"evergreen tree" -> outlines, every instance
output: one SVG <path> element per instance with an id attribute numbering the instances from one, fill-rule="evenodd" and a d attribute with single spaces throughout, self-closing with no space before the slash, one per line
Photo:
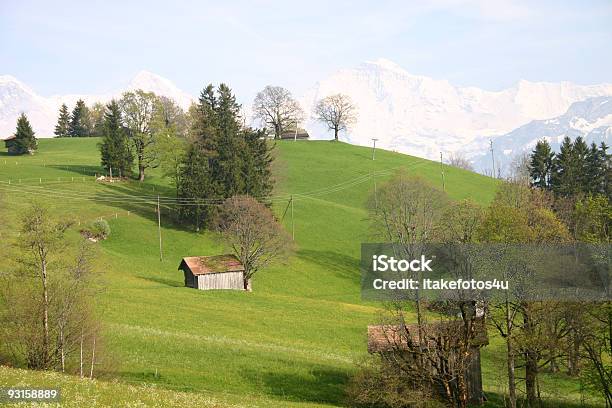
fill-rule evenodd
<path id="1" fill-rule="evenodd" d="M 611 165 L 612 155 L 607 153 L 608 147 L 602 140 L 599 147 L 600 153 L 600 158 L 602 166 L 601 170 L 602 172 L 602 193 L 607 196 L 609 200 L 612 200 L 612 185 L 609 183 L 612 179 L 612 167 Z"/>
<path id="2" fill-rule="evenodd" d="M 240 107 L 229 87 L 222 83 L 216 90 L 210 84 L 202 91 L 198 104 L 194 111 L 192 134 L 193 141 L 184 160 L 178 183 L 179 198 L 210 198 L 221 200 L 240 194 L 249 194 L 264 202 L 272 188 L 270 165 L 272 161 L 269 148 L 261 131 L 254 131 L 241 125 Z M 211 219 L 212 211 L 199 208 L 197 214 L 185 209 L 180 210 L 183 219 L 197 218 L 199 228 Z M 207 194 L 196 197 L 192 195 Z M 201 177 L 197 181 L 193 177 Z"/>
<path id="3" fill-rule="evenodd" d="M 37 140 L 34 132 L 25 114 L 22 112 L 17 121 L 16 133 L 15 134 L 16 153 L 18 154 L 33 153 L 37 148 Z"/>
<path id="4" fill-rule="evenodd" d="M 551 176 L 554 153 L 553 153 L 550 145 L 547 140 L 544 139 L 537 142 L 535 149 L 532 153 L 529 168 L 529 173 L 532 186 L 544 189 L 551 189 Z"/>
<path id="5" fill-rule="evenodd" d="M 190 221 L 198 230 L 205 225 L 212 212 L 211 202 L 206 200 L 215 196 L 208 164 L 208 154 L 199 143 L 193 143 L 188 148 L 179 171 L 177 190 L 179 198 L 181 199 L 179 207 L 179 215 L 181 219 Z"/>
<path id="6" fill-rule="evenodd" d="M 585 192 L 589 190 L 590 181 L 588 178 L 588 165 L 587 161 L 589 154 L 589 148 L 582 136 L 579 136 L 574 140 L 573 147 L 574 164 L 576 173 L 575 177 L 576 181 L 576 193 Z"/>
<path id="7" fill-rule="evenodd" d="M 101 153 L 101 164 L 108 172 L 120 177 L 128 175 L 131 171 L 133 160 L 133 156 L 129 148 L 129 144 L 126 130 L 122 127 L 121 112 L 118 103 L 113 99 L 107 106 L 104 116 L 103 129 L 103 139 L 99 146 Z"/>
<path id="8" fill-rule="evenodd" d="M 595 143 L 592 143 L 587 153 L 585 160 L 585 180 L 586 186 L 585 191 L 592 194 L 598 194 L 603 193 L 605 172 L 605 164 L 604 153 L 601 152 Z"/>
<path id="9" fill-rule="evenodd" d="M 54 134 L 58 137 L 69 137 L 69 131 L 70 115 L 68 111 L 68 108 L 66 104 L 62 104 L 59 111 L 58 121 L 55 129 Z"/>
<path id="10" fill-rule="evenodd" d="M 89 126 L 89 120 L 88 109 L 83 100 L 78 100 L 72 112 L 68 129 L 68 133 L 70 137 L 84 137 L 88 136 Z"/>
<path id="11" fill-rule="evenodd" d="M 553 164 L 552 182 L 553 192 L 562 196 L 572 196 L 581 190 L 581 189 L 578 183 L 578 170 L 577 162 L 574 151 L 574 146 L 570 138 L 566 136 L 561 145 L 559 153 L 554 157 Z"/>

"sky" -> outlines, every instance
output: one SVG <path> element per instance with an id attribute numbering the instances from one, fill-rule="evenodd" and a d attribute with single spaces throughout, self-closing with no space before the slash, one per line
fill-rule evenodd
<path id="1" fill-rule="evenodd" d="M 16 1 L 0 0 L 0 74 L 13 75 L 43 96 L 71 93 L 101 93 L 125 86 L 137 72 L 144 69 L 168 78 L 186 92 L 196 96 L 207 83 L 227 82 L 243 100 L 252 98 L 258 90 L 269 84 L 285 86 L 298 96 L 321 79 L 340 69 L 354 67 L 364 61 L 384 58 L 395 62 L 411 73 L 449 80 L 452 84 L 498 90 L 512 86 L 521 79 L 556 82 L 564 80 L 584 84 L 612 82 L 612 1 L 531 1 L 519 2 L 500 0 L 366 1 L 180 1 Z"/>

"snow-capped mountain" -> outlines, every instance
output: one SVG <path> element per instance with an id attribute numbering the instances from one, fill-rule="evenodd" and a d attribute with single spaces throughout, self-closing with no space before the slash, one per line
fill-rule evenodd
<path id="1" fill-rule="evenodd" d="M 462 152 L 478 164 L 480 170 L 488 168 L 480 156 L 488 152 L 488 139 L 493 138 L 497 154 L 509 157 L 527 148 L 539 137 L 558 137 L 571 129 L 602 138 L 610 136 L 606 123 L 591 120 L 596 116 L 602 120 L 594 110 L 577 103 L 592 98 L 612 96 L 612 84 L 579 85 L 568 82 L 555 83 L 520 81 L 514 86 L 500 91 L 489 91 L 474 87 L 458 87 L 447 81 L 412 74 L 391 61 L 381 59 L 341 70 L 317 83 L 299 99 L 309 118 L 304 125 L 313 139 L 330 139 L 331 133 L 312 118 L 312 109 L 320 98 L 336 93 L 348 94 L 358 109 L 358 121 L 349 132 L 340 135 L 341 139 L 350 143 L 369 146 L 373 137 L 378 139 L 377 146 L 437 160 L 440 150 L 448 157 L 451 153 Z M 60 103 L 66 103 L 71 109 L 79 98 L 88 103 L 105 102 L 127 90 L 142 89 L 172 98 L 185 109 L 196 99 L 179 89 L 169 80 L 147 71 L 141 71 L 125 86 L 105 94 L 93 95 L 63 95 L 47 97 L 40 96 L 27 86 L 11 76 L 0 76 L 0 138 L 7 137 L 14 132 L 17 117 L 21 111 L 27 113 L 38 137 L 52 137 Z M 546 119 L 560 120 L 557 129 L 545 128 Z M 566 124 L 564 114 L 571 111 L 575 113 Z M 250 110 L 248 105 L 242 108 L 247 116 Z"/>
<path id="2" fill-rule="evenodd" d="M 440 150 L 447 153 L 462 151 L 471 156 L 488 148 L 481 137 L 505 134 L 533 120 L 547 119 L 563 114 L 572 103 L 591 97 L 612 95 L 612 84 L 582 86 L 567 82 L 555 83 L 520 81 L 516 86 L 499 91 L 488 91 L 473 87 L 458 87 L 446 81 L 411 74 L 393 62 L 383 59 L 372 62 L 366 62 L 355 68 L 342 70 L 317 83 L 301 100 L 307 111 L 311 110 L 318 99 L 334 93 L 341 93 L 349 95 L 359 110 L 358 121 L 351 131 L 341 137 L 352 144 L 371 145 L 371 138 L 377 138 L 379 146 L 428 158 L 438 158 Z M 330 138 L 329 134 L 311 118 L 305 126 L 315 138 Z"/>
<path id="3" fill-rule="evenodd" d="M 594 142 L 598 144 L 602 141 L 609 145 L 612 137 L 612 96 L 602 96 L 587 99 L 583 101 L 573 103 L 564 114 L 550 119 L 532 121 L 504 135 L 493 137 L 496 168 L 501 168 L 502 172 L 507 170 L 507 166 L 511 163 L 514 157 L 533 150 L 538 140 L 546 139 L 554 150 L 558 151 L 560 144 L 565 136 L 569 136 L 572 140 L 579 136 L 583 137 L 588 144 Z M 492 164 L 489 152 L 483 152 L 473 157 L 476 169 L 490 171 Z M 481 145 L 487 143 L 488 139 L 476 144 Z"/>
<path id="4" fill-rule="evenodd" d="M 66 103 L 70 109 L 75 105 L 77 100 L 82 99 L 89 105 L 98 102 L 106 103 L 112 99 L 120 97 L 122 93 L 128 90 L 142 89 L 146 91 L 171 98 L 185 110 L 195 99 L 190 95 L 179 89 L 169 80 L 147 71 L 140 71 L 126 86 L 121 89 L 102 94 L 95 95 L 73 94 L 44 97 L 37 94 L 32 89 L 15 78 L 8 75 L 0 76 L 0 140 L 14 134 L 17 118 L 22 111 L 26 113 L 38 137 L 52 137 L 57 118 L 59 108 L 62 103 Z"/>

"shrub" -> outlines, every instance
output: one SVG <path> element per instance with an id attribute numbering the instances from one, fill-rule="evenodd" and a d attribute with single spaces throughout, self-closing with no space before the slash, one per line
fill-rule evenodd
<path id="1" fill-rule="evenodd" d="M 110 227 L 107 221 L 103 219 L 100 219 L 93 222 L 89 227 L 86 232 L 87 232 L 89 237 L 94 238 L 98 240 L 104 240 L 110 235 L 111 231 Z"/>

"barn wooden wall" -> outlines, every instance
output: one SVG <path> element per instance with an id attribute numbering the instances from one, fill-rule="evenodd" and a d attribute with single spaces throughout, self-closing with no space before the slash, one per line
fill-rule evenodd
<path id="1" fill-rule="evenodd" d="M 235 289 L 242 290 L 244 289 L 243 276 L 243 272 L 226 272 L 224 273 L 204 274 L 198 276 L 198 289 L 206 290 L 211 289 Z"/>

